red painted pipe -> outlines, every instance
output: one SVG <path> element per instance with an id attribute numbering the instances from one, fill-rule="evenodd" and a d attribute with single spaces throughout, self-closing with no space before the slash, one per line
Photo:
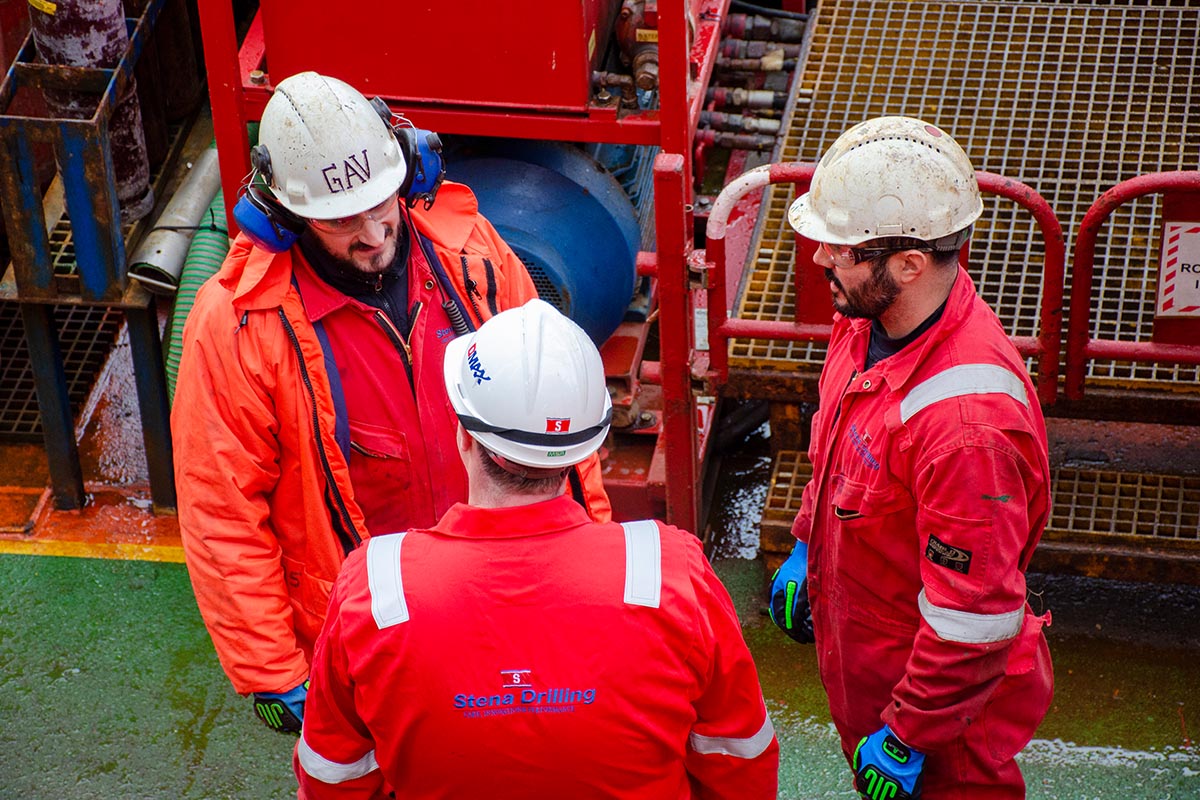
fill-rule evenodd
<path id="1" fill-rule="evenodd" d="M 728 319 L 725 280 L 725 230 L 731 212 L 739 198 L 768 184 L 789 182 L 797 184 L 798 190 L 806 191 L 816 164 L 770 164 L 751 170 L 729 184 L 718 196 L 710 213 L 707 231 L 706 252 L 709 292 L 708 311 L 711 369 L 719 383 L 728 379 L 728 339 L 736 336 L 785 340 L 828 341 L 831 326 L 781 322 Z M 1065 243 L 1061 227 L 1049 203 L 1028 185 L 991 173 L 978 171 L 976 175 L 981 190 L 1008 198 L 1030 211 L 1038 224 L 1045 242 L 1045 262 L 1038 338 L 1011 337 L 1019 351 L 1038 360 L 1037 387 L 1040 403 L 1051 405 L 1057 397 L 1058 360 L 1062 336 L 1061 325 L 1065 259 Z"/>
<path id="2" fill-rule="evenodd" d="M 1072 269 L 1073 280 L 1067 338 L 1065 395 L 1071 400 L 1080 400 L 1084 394 L 1086 361 L 1090 358 L 1113 358 L 1137 362 L 1200 363 L 1200 346 L 1166 345 L 1144 342 L 1098 341 L 1090 338 L 1091 300 L 1096 239 L 1100 230 L 1116 208 L 1141 196 L 1171 192 L 1200 192 L 1200 171 L 1171 171 L 1142 175 L 1120 183 L 1108 190 L 1095 201 L 1083 218 L 1076 241 Z"/>

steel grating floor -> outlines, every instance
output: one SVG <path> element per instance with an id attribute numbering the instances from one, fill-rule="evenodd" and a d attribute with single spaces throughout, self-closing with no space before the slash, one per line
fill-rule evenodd
<path id="1" fill-rule="evenodd" d="M 53 307 L 71 405 L 77 412 L 86 401 L 115 343 L 124 317 L 120 310 L 97 306 L 62 304 Z M 0 300 L 0 442 L 42 441 L 42 429 L 33 372 L 25 342 L 24 327 L 18 302 Z M 63 211 L 48 237 L 54 276 L 72 275 L 76 270 L 74 239 L 69 219 Z M 122 235 L 127 244 L 138 239 L 149 230 L 156 208 L 148 218 L 122 226 Z M 179 122 L 167 125 L 168 150 L 174 153 L 182 142 L 188 126 Z M 156 193 L 161 192 L 166 179 L 164 168 L 173 163 L 170 157 L 151 169 L 150 181 Z M 44 203 L 59 208 L 62 200 L 50 200 L 49 193 Z"/>
<path id="2" fill-rule="evenodd" d="M 1200 528 L 1200 477 L 1124 473 L 1111 471 L 1060 467 L 1052 470 L 1052 513 L 1046 529 L 1047 536 L 1118 535 L 1124 540 L 1138 539 L 1148 542 L 1197 542 Z M 774 460 L 772 477 L 762 518 L 789 526 L 799 510 L 802 490 L 812 476 L 812 467 L 803 451 L 780 451 Z"/>
<path id="3" fill-rule="evenodd" d="M 1117 2 L 1055 2 L 1048 0 L 989 2 L 886 2 L 867 0 L 823 0 L 811 23 L 812 33 L 776 160 L 815 161 L 842 131 L 861 120 L 886 113 L 926 118 L 950 130 L 979 168 L 1020 180 L 1040 192 L 1055 210 L 1068 238 L 1068 292 L 1072 238 L 1090 204 L 1112 185 L 1146 172 L 1198 168 L 1200 157 L 1200 85 L 1200 1 L 1124 0 Z M 1145 340 L 1150 338 L 1160 234 L 1157 197 L 1132 202 L 1114 213 L 1097 243 L 1092 336 L 1106 339 Z M 971 274 L 1012 335 L 1036 335 L 1043 253 L 1035 222 L 1025 210 L 1002 198 L 989 197 L 973 243 Z M 768 320 L 792 319 L 794 240 L 785 220 L 791 187 L 770 187 L 764 217 L 751 251 L 757 255 L 738 306 L 739 317 Z M 1200 392 L 1198 367 L 1099 362 L 1089 365 L 1088 383 Z M 820 365 L 825 347 L 803 343 L 736 340 L 731 344 L 731 366 L 789 371 Z"/>

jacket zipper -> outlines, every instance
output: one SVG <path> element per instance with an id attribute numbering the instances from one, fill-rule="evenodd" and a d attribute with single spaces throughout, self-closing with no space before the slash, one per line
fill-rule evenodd
<path id="1" fill-rule="evenodd" d="M 484 318 L 476 301 L 476 297 L 482 298 L 482 295 L 478 291 L 476 282 L 471 279 L 469 273 L 467 256 L 460 256 L 463 277 L 468 299 L 477 317 L 481 322 Z"/>
<path id="2" fill-rule="evenodd" d="M 323 444 L 315 393 L 298 338 L 283 309 L 279 307 L 278 314 L 297 356 L 302 378 L 311 400 L 312 419 L 318 452 L 328 489 L 336 505 L 331 518 L 336 533 L 346 556 L 363 542 L 353 523 L 343 498 L 338 488 Z"/>
<path id="3" fill-rule="evenodd" d="M 382 310 L 376 310 L 375 317 L 378 323 L 400 354 L 404 365 L 411 391 L 415 400 L 416 396 L 415 384 L 413 375 L 411 347 L 404 337 L 397 329 L 388 316 Z M 415 303 L 410 325 L 410 332 L 414 330 L 423 304 L 419 302 Z"/>

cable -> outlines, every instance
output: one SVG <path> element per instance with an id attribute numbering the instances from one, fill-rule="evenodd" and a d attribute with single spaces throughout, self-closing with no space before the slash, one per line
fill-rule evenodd
<path id="1" fill-rule="evenodd" d="M 768 17 L 773 17 L 805 21 L 809 19 L 809 14 L 805 13 L 787 11 L 782 9 L 769 8 L 740 0 L 731 0 L 731 7 Z"/>

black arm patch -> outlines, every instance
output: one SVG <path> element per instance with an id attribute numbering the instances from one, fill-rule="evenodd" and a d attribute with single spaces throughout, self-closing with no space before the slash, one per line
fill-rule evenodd
<path id="1" fill-rule="evenodd" d="M 925 557 L 935 564 L 965 575 L 969 573 L 972 555 L 971 551 L 949 545 L 941 541 L 935 535 L 930 535 L 925 552 Z"/>

